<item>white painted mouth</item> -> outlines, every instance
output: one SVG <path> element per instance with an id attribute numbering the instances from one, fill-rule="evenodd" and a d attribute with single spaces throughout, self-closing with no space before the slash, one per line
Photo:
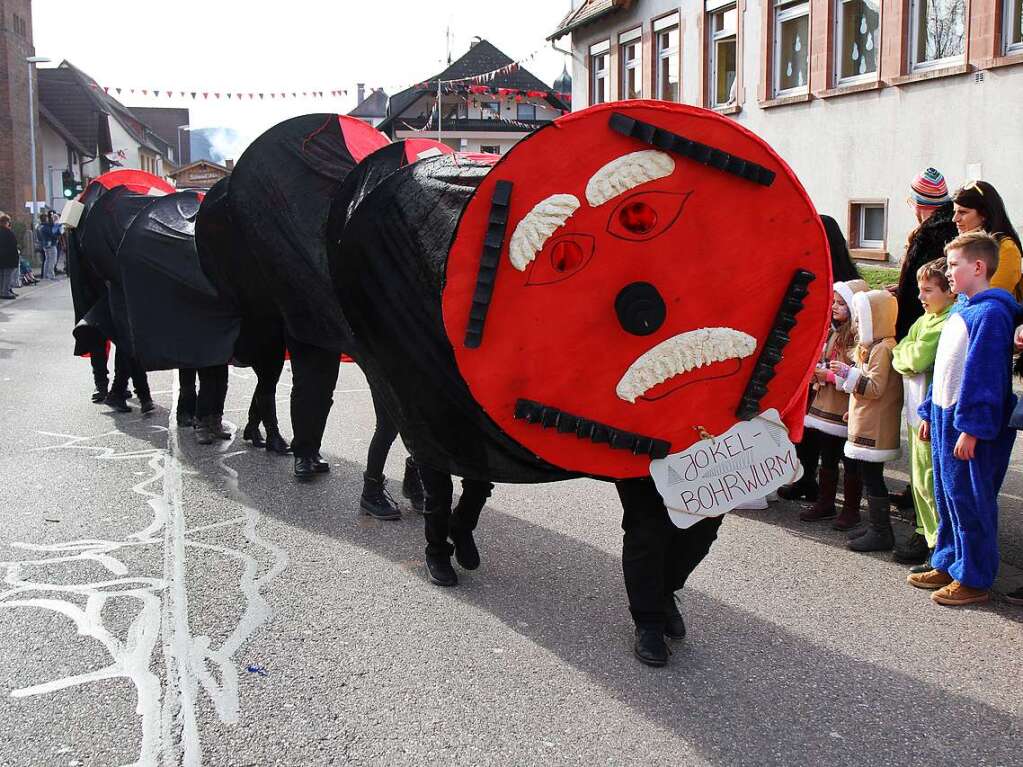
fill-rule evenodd
<path id="1" fill-rule="evenodd" d="M 730 328 L 714 327 L 684 332 L 662 342 L 643 354 L 630 366 L 617 385 L 616 393 L 619 398 L 634 404 L 637 399 L 656 386 L 671 378 L 714 363 L 734 359 L 743 359 L 752 355 L 757 347 L 756 339 L 743 332 Z"/>

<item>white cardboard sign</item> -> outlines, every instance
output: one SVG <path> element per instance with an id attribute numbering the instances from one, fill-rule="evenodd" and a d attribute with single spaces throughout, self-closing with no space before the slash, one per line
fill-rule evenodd
<path id="1" fill-rule="evenodd" d="M 685 450 L 651 462 L 650 473 L 675 525 L 684 529 L 707 517 L 721 516 L 745 501 L 764 497 L 781 486 L 801 477 L 802 469 L 787 430 L 776 409 L 771 409 L 749 421 L 740 421 L 724 434 L 710 439 L 702 440 Z"/>

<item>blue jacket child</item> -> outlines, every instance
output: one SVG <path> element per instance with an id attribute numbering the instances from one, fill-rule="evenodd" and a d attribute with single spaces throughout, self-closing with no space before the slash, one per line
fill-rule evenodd
<path id="1" fill-rule="evenodd" d="M 1016 432 L 1007 425 L 1016 401 L 1011 384 L 1013 330 L 1023 317 L 1023 310 L 1011 294 L 1001 288 L 989 288 L 960 303 L 945 324 L 938 345 L 932 385 L 927 398 L 919 407 L 919 415 L 930 424 L 939 527 L 931 567 L 972 588 L 986 590 L 992 586 L 999 564 L 997 533 L 997 496 L 1009 464 Z M 952 454 L 962 432 L 977 437 L 974 459 L 967 461 L 958 459 Z"/>

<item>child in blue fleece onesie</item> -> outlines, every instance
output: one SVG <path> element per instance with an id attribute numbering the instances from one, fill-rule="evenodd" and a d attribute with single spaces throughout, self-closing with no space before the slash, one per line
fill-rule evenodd
<path id="1" fill-rule="evenodd" d="M 998 243 L 984 232 L 970 232 L 955 239 L 946 246 L 947 272 L 952 290 L 967 298 L 958 311 L 950 316 L 940 335 L 930 393 L 918 410 L 921 417 L 920 439 L 932 441 L 935 491 L 939 520 L 936 547 L 931 559 L 932 571 L 910 575 L 909 584 L 934 591 L 931 599 L 940 604 L 953 606 L 985 602 L 999 565 L 997 538 L 997 495 L 1008 467 L 1015 434 L 1007 422 L 1016 400 L 1011 387 L 1011 359 L 1014 329 L 1022 310 L 1010 293 L 990 286 L 989 279 L 998 266 Z"/>

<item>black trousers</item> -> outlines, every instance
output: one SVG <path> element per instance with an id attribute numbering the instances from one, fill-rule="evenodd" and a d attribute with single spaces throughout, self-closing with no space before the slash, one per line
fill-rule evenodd
<path id="1" fill-rule="evenodd" d="M 110 390 L 119 395 L 127 392 L 129 378 L 131 379 L 135 393 L 140 401 L 152 399 L 146 373 L 132 356 L 120 347 L 116 347 L 115 357 L 115 373 L 113 382 Z"/>
<path id="2" fill-rule="evenodd" d="M 841 461 L 847 475 L 854 476 L 858 470 L 858 461 L 845 457 L 844 452 L 845 438 L 821 432 L 817 432 L 820 449 L 821 468 L 837 471 Z"/>
<path id="3" fill-rule="evenodd" d="M 637 625 L 663 626 L 665 621 L 665 605 L 673 594 L 684 586 L 689 576 L 707 555 L 721 525 L 722 517 L 706 518 L 685 531 L 674 526 L 652 479 L 643 478 L 615 482 L 623 509 L 622 527 L 624 531 L 622 555 L 623 573 L 632 616 Z"/>
<path id="4" fill-rule="evenodd" d="M 257 382 L 250 405 L 248 416 L 249 425 L 258 426 L 260 422 L 264 424 L 268 431 L 279 431 L 276 406 L 277 387 L 284 365 L 284 351 L 282 346 L 279 355 L 265 356 L 252 365 L 257 378 Z"/>
<path id="5" fill-rule="evenodd" d="M 95 387 L 99 390 L 103 390 L 107 389 L 109 381 L 108 372 L 108 357 L 107 344 L 105 340 L 101 340 L 95 347 L 89 351 L 91 365 Z"/>
<path id="6" fill-rule="evenodd" d="M 868 497 L 887 498 L 888 492 L 884 476 L 884 463 L 871 462 L 859 460 L 855 460 L 854 463 L 862 478 L 862 483 Z"/>
<path id="7" fill-rule="evenodd" d="M 453 486 L 451 474 L 416 463 L 423 484 L 425 499 L 425 519 L 426 554 L 436 556 L 450 556 L 454 550 L 453 545 L 447 541 L 451 527 L 470 532 L 476 529 L 480 514 L 493 489 L 493 483 L 469 479 L 462 479 L 462 493 L 456 511 L 452 511 Z"/>
<path id="8" fill-rule="evenodd" d="M 383 407 L 378 401 L 376 394 L 371 389 L 371 393 L 376 420 L 375 430 L 370 442 L 366 463 L 366 475 L 375 479 L 382 479 L 385 462 L 391 448 L 398 434 L 397 426 Z M 450 501 L 450 489 L 448 495 Z"/>
<path id="9" fill-rule="evenodd" d="M 340 361 L 339 353 L 299 342 L 289 338 L 286 343 L 291 355 L 293 379 L 293 387 L 291 397 L 291 413 L 293 432 L 292 448 L 295 457 L 308 458 L 318 455 L 333 400 L 332 396 L 338 378 Z"/>
<path id="10" fill-rule="evenodd" d="M 182 415 L 203 418 L 213 415 L 222 416 L 228 388 L 229 369 L 226 365 L 198 369 L 184 368 L 178 370 L 180 392 L 178 401 L 177 414 Z M 196 379 L 198 379 L 198 392 L 196 392 Z"/>

